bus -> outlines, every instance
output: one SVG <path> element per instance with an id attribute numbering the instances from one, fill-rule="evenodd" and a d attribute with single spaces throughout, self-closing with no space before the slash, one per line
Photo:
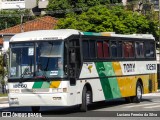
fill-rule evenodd
<path id="1" fill-rule="evenodd" d="M 91 32 L 84 32 L 72 29 L 58 29 L 56 30 L 42 30 L 19 33 L 15 35 L 10 39 L 9 46 L 9 70 L 8 81 L 9 95 L 8 93 L 9 101 L 9 105 L 12 107 L 31 106 L 33 112 L 39 111 L 41 106 L 79 106 L 80 110 L 86 112 L 88 108 L 88 106 L 94 102 L 101 101 L 110 100 L 118 98 L 123 98 L 128 102 L 134 102 L 139 103 L 142 99 L 142 94 L 157 92 L 158 83 L 157 82 L 157 68 L 155 48 L 155 38 L 150 34 L 117 34 L 113 32 L 103 32 L 99 33 Z"/>

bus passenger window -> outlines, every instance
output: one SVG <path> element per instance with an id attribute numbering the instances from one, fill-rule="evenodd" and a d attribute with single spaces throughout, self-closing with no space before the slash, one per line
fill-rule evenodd
<path id="1" fill-rule="evenodd" d="M 103 46 L 104 58 L 106 58 L 110 57 L 109 50 L 109 45 L 107 41 L 104 41 Z"/>
<path id="2" fill-rule="evenodd" d="M 92 58 L 96 58 L 95 46 L 95 42 L 93 41 L 88 42 L 90 43 L 90 57 Z"/>
<path id="3" fill-rule="evenodd" d="M 117 53 L 117 57 L 122 57 L 122 42 L 120 42 L 122 41 L 118 42 L 117 49 L 118 49 Z"/>
<path id="4" fill-rule="evenodd" d="M 144 56 L 144 43 L 142 42 L 136 42 L 135 45 L 135 50 L 137 59 L 138 58 L 143 58 Z"/>
<path id="5" fill-rule="evenodd" d="M 131 42 L 124 42 L 123 45 L 124 57 L 127 58 L 133 58 L 134 56 L 134 50 L 133 43 Z"/>
<path id="6" fill-rule="evenodd" d="M 154 42 L 145 42 L 145 54 L 146 58 L 153 58 L 155 56 L 155 52 L 153 51 L 155 51 L 155 47 Z"/>
<path id="7" fill-rule="evenodd" d="M 89 46 L 88 41 L 83 41 L 83 58 L 85 59 L 89 58 Z"/>
<path id="8" fill-rule="evenodd" d="M 111 51 L 112 57 L 117 57 L 117 43 L 114 41 L 112 41 L 111 44 Z"/>
<path id="9" fill-rule="evenodd" d="M 98 58 L 103 58 L 103 42 L 97 42 L 97 50 Z"/>

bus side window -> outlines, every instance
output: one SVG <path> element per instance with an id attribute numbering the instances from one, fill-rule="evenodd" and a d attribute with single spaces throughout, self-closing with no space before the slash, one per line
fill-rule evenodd
<path id="1" fill-rule="evenodd" d="M 89 45 L 88 40 L 84 40 L 86 41 L 83 41 L 83 57 L 84 59 L 88 59 L 89 57 Z"/>
<path id="2" fill-rule="evenodd" d="M 144 56 L 144 43 L 142 42 L 136 42 L 135 45 L 135 50 L 137 59 L 138 58 L 143 58 Z"/>
<path id="3" fill-rule="evenodd" d="M 97 41 L 97 52 L 98 58 L 103 58 L 103 42 L 99 41 L 98 43 Z"/>
<path id="4" fill-rule="evenodd" d="M 95 45 L 95 41 L 91 41 L 89 42 L 90 48 L 89 47 L 90 51 L 90 56 L 93 60 L 93 58 L 97 58 L 96 57 Z"/>
<path id="5" fill-rule="evenodd" d="M 110 57 L 109 50 L 109 46 L 108 41 L 104 41 L 103 44 L 103 46 L 104 58 L 109 58 Z"/>
<path id="6" fill-rule="evenodd" d="M 131 42 L 124 42 L 123 45 L 124 57 L 127 58 L 133 58 L 134 56 L 134 50 L 133 43 Z"/>
<path id="7" fill-rule="evenodd" d="M 146 58 L 153 58 L 155 56 L 155 52 L 153 51 L 155 51 L 155 47 L 154 42 L 145 42 L 145 54 Z"/>
<path id="8" fill-rule="evenodd" d="M 118 56 L 117 57 L 121 58 L 122 56 L 122 50 L 123 46 L 122 48 L 122 43 L 123 42 L 119 41 L 117 47 L 118 50 L 117 53 Z"/>
<path id="9" fill-rule="evenodd" d="M 116 41 L 112 41 L 111 44 L 111 54 L 113 58 L 115 57 L 116 59 L 117 55 L 117 45 Z"/>

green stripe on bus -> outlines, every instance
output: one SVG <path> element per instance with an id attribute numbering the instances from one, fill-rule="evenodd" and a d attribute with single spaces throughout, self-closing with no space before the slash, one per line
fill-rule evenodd
<path id="1" fill-rule="evenodd" d="M 32 88 L 41 88 L 43 83 L 44 82 L 34 82 L 34 84 Z"/>
<path id="2" fill-rule="evenodd" d="M 42 88 L 49 88 L 50 86 L 50 82 L 43 82 L 41 89 Z"/>
<path id="3" fill-rule="evenodd" d="M 101 33 L 88 32 L 83 32 L 84 35 L 89 35 L 98 36 L 102 36 Z"/>
<path id="4" fill-rule="evenodd" d="M 100 80 L 102 87 L 105 98 L 105 99 L 120 98 L 121 96 L 120 90 L 118 84 L 117 79 L 115 77 L 111 78 L 102 78 L 108 76 L 113 76 L 115 75 L 114 70 L 112 66 L 112 62 L 96 62 L 96 66 L 98 74 L 100 78 Z"/>

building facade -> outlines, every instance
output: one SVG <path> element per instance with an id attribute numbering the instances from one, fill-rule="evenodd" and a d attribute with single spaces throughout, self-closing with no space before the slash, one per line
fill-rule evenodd
<path id="1" fill-rule="evenodd" d="M 0 10 L 4 10 L 19 9 L 31 9 L 37 6 L 36 1 L 37 0 L 0 0 Z"/>

